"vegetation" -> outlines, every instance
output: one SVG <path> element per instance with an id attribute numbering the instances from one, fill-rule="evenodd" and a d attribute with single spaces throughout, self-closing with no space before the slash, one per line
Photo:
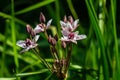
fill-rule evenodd
<path id="1" fill-rule="evenodd" d="M 120 59 L 119 52 L 120 54 L 119 47 L 120 43 L 119 30 L 119 22 L 118 24 L 119 17 L 118 13 L 119 13 L 117 6 L 118 0 L 39 0 L 41 1 L 35 0 L 11 0 L 1 1 L 0 2 L 0 22 L 1 20 L 0 38 L 0 80 L 38 80 L 63 80 L 61 79 L 68 80 L 119 80 L 120 70 Z M 69 35 L 67 40 L 62 37 L 67 35 L 63 32 L 67 30 L 63 26 L 65 21 L 65 14 L 67 19 L 70 15 L 72 17 L 66 21 L 68 22 L 75 21 L 79 19 L 78 27 L 75 28 L 75 31 L 79 31 L 79 34 L 85 34 L 82 37 L 83 40 L 80 40 L 81 36 L 79 38 L 73 39 L 77 32 L 73 33 L 74 29 L 71 31 L 68 30 Z M 44 28 L 46 30 L 40 31 L 42 33 L 37 33 L 35 29 L 36 25 L 41 24 L 45 24 L 50 21 L 48 29 Z M 24 40 L 29 37 L 31 38 L 26 40 L 33 46 L 23 43 L 28 45 L 21 53 L 21 45 L 23 48 L 23 44 L 22 45 L 17 42 L 20 40 Z M 54 73 L 55 67 L 60 68 L 56 65 L 62 65 L 63 63 L 62 70 L 57 70 L 59 71 Z M 38 40 L 35 40 L 35 44 L 33 39 L 37 39 L 35 34 L 40 35 Z M 61 41 L 64 41 L 67 45 L 63 43 L 61 48 Z M 58 39 L 56 39 L 56 33 Z M 63 70 L 64 74 L 61 72 Z M 62 47 L 66 47 L 65 49 Z M 62 25 L 62 30 L 61 28 Z M 57 45 L 56 43 L 57 40 Z M 37 50 L 36 48 L 37 45 Z"/>

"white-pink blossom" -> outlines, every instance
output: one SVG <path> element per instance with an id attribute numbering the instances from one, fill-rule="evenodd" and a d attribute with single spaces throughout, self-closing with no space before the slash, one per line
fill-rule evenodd
<path id="1" fill-rule="evenodd" d="M 76 44 L 77 44 L 77 40 L 81 40 L 86 38 L 86 35 L 82 34 L 83 35 L 78 35 L 79 32 L 78 31 L 74 32 L 62 31 L 63 37 L 61 37 L 61 41 L 68 42 L 72 42 Z"/>
<path id="2" fill-rule="evenodd" d="M 38 44 L 36 43 L 39 38 L 39 35 L 37 35 L 31 40 L 32 39 L 21 40 L 17 41 L 16 45 L 23 48 L 23 50 L 19 53 L 22 53 L 36 47 Z"/>
<path id="3" fill-rule="evenodd" d="M 51 24 L 52 20 L 51 18 L 47 23 L 46 25 L 43 23 L 39 24 L 34 28 L 34 32 L 37 33 L 43 32 L 49 28 Z"/>

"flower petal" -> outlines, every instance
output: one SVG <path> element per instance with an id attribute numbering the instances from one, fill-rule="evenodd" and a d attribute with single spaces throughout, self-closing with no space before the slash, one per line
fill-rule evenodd
<path id="1" fill-rule="evenodd" d="M 38 44 L 33 44 L 31 48 L 34 48 L 38 46 Z"/>
<path id="2" fill-rule="evenodd" d="M 63 30 L 60 32 L 64 35 L 62 36 L 68 36 L 70 32 L 66 31 L 67 30 Z"/>
<path id="3" fill-rule="evenodd" d="M 43 32 L 45 30 L 43 29 L 38 25 L 34 28 L 34 32 L 36 33 Z"/>
<path id="4" fill-rule="evenodd" d="M 23 48 L 26 48 L 26 45 L 24 40 L 20 40 L 18 41 L 17 41 L 16 45 Z"/>
<path id="5" fill-rule="evenodd" d="M 67 26 L 66 25 L 66 23 L 62 21 L 60 21 L 60 25 L 63 27 Z"/>
<path id="6" fill-rule="evenodd" d="M 79 19 L 78 19 L 74 21 L 72 25 L 73 26 L 73 30 L 75 30 L 78 26 Z"/>
<path id="7" fill-rule="evenodd" d="M 70 22 L 65 23 L 68 24 L 66 26 L 68 31 L 73 31 L 73 28 Z"/>
<path id="8" fill-rule="evenodd" d="M 77 41 L 75 40 L 72 40 L 70 41 L 74 43 L 77 44 Z"/>
<path id="9" fill-rule="evenodd" d="M 49 29 L 47 28 L 51 25 L 52 19 L 51 19 L 47 22 L 46 29 Z"/>
<path id="10" fill-rule="evenodd" d="M 79 33 L 79 31 L 77 31 L 75 32 L 74 33 L 76 37 Z"/>
<path id="11" fill-rule="evenodd" d="M 30 48 L 28 47 L 26 48 L 19 52 L 22 53 L 28 51 Z"/>
<path id="12" fill-rule="evenodd" d="M 39 39 L 40 35 L 36 35 L 33 40 L 35 40 L 36 43 L 38 39 Z"/>
<path id="13" fill-rule="evenodd" d="M 76 36 L 76 40 L 79 40 L 87 38 L 87 36 L 83 34 L 84 35 L 80 35 Z"/>

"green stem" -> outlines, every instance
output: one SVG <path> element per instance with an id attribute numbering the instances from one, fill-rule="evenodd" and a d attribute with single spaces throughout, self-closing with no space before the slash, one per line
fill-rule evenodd
<path id="1" fill-rule="evenodd" d="M 97 15 L 94 8 L 92 0 L 85 0 L 86 2 L 86 3 L 88 10 L 91 21 L 93 25 L 94 30 L 96 34 L 100 48 L 101 54 L 102 65 L 103 71 L 104 80 L 109 80 L 109 73 L 108 66 L 107 57 L 105 52 L 105 48 L 104 39 L 99 27 L 98 22 Z"/>
<path id="2" fill-rule="evenodd" d="M 120 61 L 119 57 L 118 46 L 117 34 L 116 27 L 116 0 L 111 0 L 111 6 L 112 14 L 113 28 L 114 39 L 115 45 L 115 53 L 116 65 L 116 69 L 117 67 L 116 72 L 116 77 L 117 75 L 116 80 L 120 79 L 119 78 L 120 72 L 120 65 L 119 61 Z"/>
<path id="3" fill-rule="evenodd" d="M 55 46 L 51 46 L 50 44 L 50 48 L 51 54 L 53 57 L 54 58 L 58 60 L 58 56 L 59 58 L 58 53 L 56 49 Z M 48 35 L 45 27 L 45 32 L 44 33 L 48 41 Z M 52 47 L 53 49 L 56 51 L 52 51 Z"/>
<path id="4" fill-rule="evenodd" d="M 5 37 L 3 41 L 4 41 L 3 44 L 3 50 L 4 48 L 2 55 L 2 59 L 1 72 L 0 76 L 4 76 L 4 75 L 5 71 L 4 73 L 5 69 L 5 62 L 6 58 L 5 60 L 6 52 L 7 48 L 6 50 L 7 40 L 7 35 L 8 37 L 7 33 L 9 25 L 9 20 L 6 20 L 6 21 L 5 34 L 4 32 Z"/>
<path id="5" fill-rule="evenodd" d="M 11 13 L 12 17 L 11 22 L 11 26 L 12 38 L 13 46 L 14 60 L 16 67 L 16 73 L 18 73 L 19 64 L 18 60 L 18 56 L 16 46 L 16 35 L 15 30 L 16 32 L 15 27 L 15 22 L 14 17 L 15 19 L 14 12 L 14 0 L 11 0 Z"/>
<path id="6" fill-rule="evenodd" d="M 74 8 L 71 0 L 66 0 L 68 4 L 69 8 L 71 12 L 75 19 L 76 18 L 77 20 L 78 17 L 76 12 Z"/>
<path id="7" fill-rule="evenodd" d="M 72 48 L 72 44 L 70 42 L 68 46 L 68 51 L 66 61 L 65 74 L 67 73 L 70 63 L 71 56 Z"/>
<path id="8" fill-rule="evenodd" d="M 46 67 L 52 72 L 52 70 L 50 66 L 47 61 L 40 56 L 38 51 L 35 47 L 33 50 L 35 54 L 43 63 L 43 65 L 44 63 Z"/>
<path id="9" fill-rule="evenodd" d="M 12 16 L 2 12 L 0 12 L 0 17 L 11 19 L 13 18 Z M 27 26 L 25 25 L 28 24 L 23 21 L 19 19 L 14 17 L 14 19 L 16 22 L 24 26 Z"/>

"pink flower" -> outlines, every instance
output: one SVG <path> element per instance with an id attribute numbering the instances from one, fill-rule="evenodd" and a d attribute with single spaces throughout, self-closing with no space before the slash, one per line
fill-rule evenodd
<path id="1" fill-rule="evenodd" d="M 52 20 L 51 18 L 47 23 L 47 25 L 45 25 L 44 23 L 38 24 L 34 29 L 35 34 L 36 33 L 43 32 L 48 29 L 51 24 Z"/>
<path id="2" fill-rule="evenodd" d="M 46 23 L 45 25 L 46 19 L 43 13 L 41 11 L 40 16 L 40 24 L 37 25 L 34 30 L 35 33 L 43 32 L 48 29 L 51 24 L 52 20 L 51 18 L 47 23 L 47 25 Z"/>
<path id="3" fill-rule="evenodd" d="M 28 24 L 26 25 L 27 31 L 33 38 L 35 35 L 37 34 L 35 33 L 33 28 Z"/>
<path id="4" fill-rule="evenodd" d="M 67 22 L 66 17 L 65 15 L 64 20 L 65 21 L 60 21 L 60 22 L 62 29 L 62 30 L 66 30 L 70 32 L 74 31 L 78 26 L 79 19 L 78 19 L 74 21 L 72 17 L 70 16 L 69 15 L 69 20 Z"/>
<path id="5" fill-rule="evenodd" d="M 20 47 L 25 48 L 19 53 L 22 53 L 36 47 L 38 44 L 36 43 L 39 38 L 39 35 L 36 35 L 32 40 L 28 39 L 24 40 L 21 40 L 17 41 L 16 45 Z"/>
<path id="6" fill-rule="evenodd" d="M 62 31 L 63 37 L 61 37 L 61 41 L 68 42 L 72 42 L 76 44 L 77 44 L 77 40 L 81 40 L 86 38 L 86 35 L 82 34 L 83 35 L 78 35 L 79 32 L 78 31 L 74 32 Z"/>

